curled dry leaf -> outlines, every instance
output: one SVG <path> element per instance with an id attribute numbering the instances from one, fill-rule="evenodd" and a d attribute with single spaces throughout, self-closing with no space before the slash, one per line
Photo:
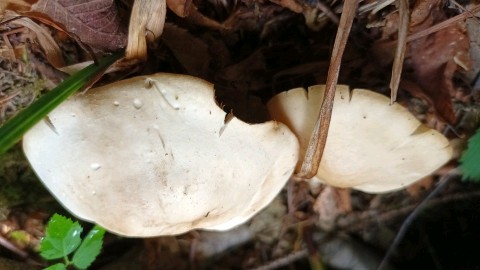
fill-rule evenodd
<path id="1" fill-rule="evenodd" d="M 285 125 L 271 121 L 260 124 L 247 124 L 234 117 L 227 119 L 226 114 L 215 104 L 212 84 L 190 76 L 167 74 L 155 75 L 138 77 L 90 90 L 84 95 L 79 95 L 63 103 L 48 116 L 52 124 L 40 123 L 28 132 L 24 138 L 24 150 L 32 166 L 42 181 L 64 206 L 81 219 L 95 222 L 115 233 L 128 236 L 147 236 L 179 234 L 194 229 L 226 230 L 244 222 L 270 203 L 291 176 L 298 158 L 298 142 L 296 137 Z"/>
<path id="2" fill-rule="evenodd" d="M 397 104 L 390 105 L 389 98 L 372 91 L 360 89 L 356 89 L 351 92 L 347 86 L 337 86 L 329 132 L 320 166 L 316 177 L 325 183 L 338 187 L 349 187 L 366 192 L 375 193 L 397 190 L 431 173 L 448 161 L 452 154 L 452 148 L 446 138 L 438 132 L 423 125 L 405 108 Z M 299 139 L 301 150 L 300 156 L 304 156 L 317 117 L 323 100 L 325 85 L 311 86 L 308 92 L 302 88 L 298 88 L 279 94 L 269 101 L 268 106 L 273 118 L 290 126 Z M 300 159 L 297 166 L 297 172 L 303 163 Z"/>
<path id="3" fill-rule="evenodd" d="M 188 20 L 196 24 L 205 26 L 216 29 L 225 29 L 221 24 L 206 17 L 201 14 L 190 0 L 162 0 L 158 1 L 154 0 L 135 0 L 130 18 L 128 42 L 126 53 L 126 59 L 132 59 L 136 58 L 145 60 L 147 56 L 147 40 L 151 42 L 161 36 L 164 30 L 166 11 L 167 6 L 176 14 L 181 17 L 187 17 Z M 166 38 L 172 48 L 172 43 L 176 46 L 182 46 L 188 43 L 181 43 L 176 38 Z M 179 33 L 178 37 L 185 37 L 188 33 Z M 178 31 L 186 32 L 179 28 L 175 28 Z M 170 31 L 169 37 L 175 35 Z M 196 64 L 204 64 L 199 60 Z M 186 57 L 177 55 L 177 57 L 184 58 Z M 193 59 L 188 62 L 195 62 Z M 172 27 L 168 30 L 174 30 Z M 197 55 L 191 59 L 197 58 Z M 195 73 L 188 74 L 199 75 Z"/>
<path id="4" fill-rule="evenodd" d="M 59 68 L 65 66 L 61 50 L 49 31 L 32 20 L 26 17 L 21 16 L 13 11 L 7 11 L 2 21 L 6 21 L 15 18 L 17 18 L 9 23 L 24 27 L 30 30 L 35 36 L 40 46 L 43 50 L 48 61 L 54 66 Z"/>
<path id="5" fill-rule="evenodd" d="M 140 59 L 145 60 L 147 56 L 147 40 L 150 42 L 160 37 L 163 31 L 166 13 L 166 5 L 165 0 L 135 0 L 132 10 L 130 18 L 128 41 L 126 52 L 126 59 Z"/>
<path id="6" fill-rule="evenodd" d="M 63 25 L 66 30 L 78 36 L 82 42 L 91 46 L 99 50 L 107 50 L 114 51 L 125 47 L 126 43 L 126 35 L 125 26 L 121 23 L 114 0 L 89 1 L 77 0 L 70 1 L 64 0 L 53 1 L 45 0 L 40 0 L 32 6 L 32 11 L 39 12 L 47 15 L 53 20 Z"/>

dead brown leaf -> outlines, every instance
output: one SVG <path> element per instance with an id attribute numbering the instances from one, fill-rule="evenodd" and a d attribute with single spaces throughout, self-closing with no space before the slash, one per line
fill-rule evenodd
<path id="1" fill-rule="evenodd" d="M 189 75 L 205 78 L 207 77 L 209 64 L 211 63 L 211 58 L 208 51 L 209 50 L 208 45 L 185 30 L 172 24 L 166 24 L 161 39 L 175 56 L 180 64 Z"/>
<path id="2" fill-rule="evenodd" d="M 287 8 L 296 13 L 302 13 L 304 9 L 297 1 L 293 0 L 269 0 L 272 2 Z"/>
<path id="3" fill-rule="evenodd" d="M 169 9 L 173 11 L 177 16 L 184 18 L 189 22 L 193 24 L 207 27 L 213 29 L 220 30 L 224 30 L 227 28 L 222 24 L 202 14 L 192 2 L 192 0 L 167 0 L 166 3 Z"/>
<path id="4" fill-rule="evenodd" d="M 121 23 L 115 4 L 113 0 L 88 1 L 76 0 L 71 1 L 63 0 L 54 1 L 44 0 L 40 0 L 32 6 L 32 11 L 39 12 L 45 14 L 55 21 L 63 25 L 67 31 L 71 32 L 78 36 L 82 42 L 98 50 L 117 50 L 125 47 L 127 38 L 125 25 Z"/>
<path id="5" fill-rule="evenodd" d="M 198 25 L 206 27 L 211 29 L 218 30 L 226 30 L 227 28 L 225 25 L 207 17 L 200 12 L 194 4 L 187 6 L 188 10 L 186 20 L 187 21 L 195 25 Z"/>
<path id="6" fill-rule="evenodd" d="M 4 13 L 7 9 L 17 11 L 23 10 L 27 10 L 30 8 L 30 4 L 27 2 L 23 0 L 2 0 L 0 3 L 0 20 Z"/>
<path id="7" fill-rule="evenodd" d="M 62 54 L 60 48 L 47 29 L 41 26 L 29 18 L 21 16 L 13 11 L 7 10 L 5 13 L 4 20 L 6 21 L 12 19 L 11 24 L 29 29 L 29 33 L 31 37 L 29 41 L 37 41 L 43 50 L 47 59 L 53 66 L 58 67 L 64 67 L 64 62 Z"/>
<path id="8" fill-rule="evenodd" d="M 408 47 L 409 67 L 412 71 L 414 79 L 426 95 L 430 99 L 439 118 L 448 123 L 454 123 L 456 119 L 452 103 L 451 98 L 455 96 L 455 91 L 452 80 L 454 74 L 458 68 L 457 61 L 459 60 L 466 65 L 470 65 L 470 60 L 468 55 L 469 47 L 469 41 L 463 23 L 455 23 L 450 26 L 421 39 L 410 42 Z M 415 32 L 423 30 L 446 18 L 441 6 L 442 2 L 435 0 L 424 0 L 417 3 L 412 13 L 410 31 Z"/>
<path id="9" fill-rule="evenodd" d="M 406 190 L 409 195 L 415 198 L 419 198 L 424 192 L 431 189 L 434 183 L 434 181 L 433 176 L 430 175 L 412 184 L 413 185 L 408 186 Z"/>
<path id="10" fill-rule="evenodd" d="M 350 189 L 340 189 L 329 186 L 326 186 L 322 191 L 315 201 L 313 208 L 315 212 L 319 214 L 319 222 L 321 227 L 326 230 L 330 230 L 334 227 L 337 217 L 344 214 L 351 212 L 351 204 Z"/>
<path id="11" fill-rule="evenodd" d="M 280 15 L 284 9 L 284 8 L 278 5 L 270 4 L 262 4 L 258 2 L 253 3 L 255 4 L 247 5 L 241 5 L 222 23 L 225 27 L 233 31 L 239 30 L 246 31 L 261 31 L 264 36 L 266 31 L 268 32 L 271 25 L 275 25 L 281 15 Z"/>
<path id="12" fill-rule="evenodd" d="M 431 111 L 435 113 L 439 120 L 451 124 L 455 122 L 456 117 L 453 109 L 452 100 L 457 94 L 452 81 L 454 75 L 457 70 L 468 70 L 471 64 L 469 53 L 469 41 L 464 24 L 461 20 L 452 18 L 448 20 L 442 5 L 444 1 L 434 0 L 422 0 L 416 2 L 411 14 L 409 29 L 410 34 L 407 40 L 407 49 L 404 70 L 406 71 L 401 83 L 403 89 L 408 91 L 413 95 L 426 101 L 431 107 Z M 394 44 L 391 40 L 398 28 L 399 17 L 393 13 L 385 17 L 385 25 L 381 39 L 374 43 L 372 50 L 382 66 L 388 66 L 393 58 L 393 48 Z M 464 17 L 463 13 L 455 17 Z M 419 33 L 426 33 L 419 37 Z M 443 25 L 448 22 L 448 26 Z"/>
<path id="13" fill-rule="evenodd" d="M 190 7 L 192 3 L 192 1 L 190 0 L 167 0 L 166 3 L 169 9 L 173 11 L 177 16 L 182 17 L 187 17 L 189 14 Z"/>

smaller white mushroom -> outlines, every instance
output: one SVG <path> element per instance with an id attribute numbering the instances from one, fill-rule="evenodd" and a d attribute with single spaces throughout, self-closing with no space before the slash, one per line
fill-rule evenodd
<path id="1" fill-rule="evenodd" d="M 169 74 L 157 74 L 149 76 L 137 77 L 90 90 L 86 94 L 73 97 L 63 103 L 49 115 L 51 125 L 41 122 L 26 134 L 23 142 L 25 154 L 41 180 L 65 207 L 79 218 L 97 223 L 115 233 L 127 236 L 150 236 L 179 234 L 194 229 L 226 230 L 246 221 L 271 202 L 291 176 L 298 158 L 298 142 L 295 136 L 285 125 L 271 121 L 266 123 L 253 125 L 245 123 L 234 117 L 228 117 L 215 103 L 213 86 L 205 81 L 189 76 Z"/>
<path id="2" fill-rule="evenodd" d="M 452 150 L 448 140 L 440 133 L 423 125 L 405 108 L 397 104 L 390 105 L 387 97 L 369 90 L 357 89 L 350 92 L 348 86 L 338 85 L 336 93 L 327 141 L 318 172 L 316 176 L 323 182 L 336 187 L 352 188 L 367 192 L 375 193 L 391 191 L 402 188 L 423 177 L 432 173 L 451 158 Z M 289 126 L 299 139 L 300 143 L 300 159 L 296 166 L 299 171 L 314 126 L 322 103 L 325 87 L 321 85 L 309 87 L 308 93 L 304 88 L 298 88 L 278 94 L 269 101 L 268 106 L 273 118 Z"/>

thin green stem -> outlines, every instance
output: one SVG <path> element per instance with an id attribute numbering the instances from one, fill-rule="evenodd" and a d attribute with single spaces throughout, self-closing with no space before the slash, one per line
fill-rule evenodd
<path id="1" fill-rule="evenodd" d="M 67 269 L 68 269 L 68 266 L 71 265 L 72 262 L 70 261 L 67 255 L 65 255 L 64 258 L 64 263 Z"/>

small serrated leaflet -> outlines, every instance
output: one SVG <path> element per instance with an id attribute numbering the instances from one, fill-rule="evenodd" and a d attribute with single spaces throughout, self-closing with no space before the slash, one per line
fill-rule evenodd
<path id="1" fill-rule="evenodd" d="M 48 260 L 62 258 L 73 252 L 76 248 L 80 245 L 81 241 L 80 235 L 82 231 L 82 228 L 78 222 L 74 222 L 69 219 L 57 214 L 55 214 L 50 220 L 47 226 L 46 233 L 45 237 L 41 240 L 41 256 Z"/>
<path id="2" fill-rule="evenodd" d="M 85 269 L 89 267 L 92 262 L 93 262 L 100 252 L 102 247 L 103 241 L 103 237 L 105 233 L 105 230 L 97 225 L 90 230 L 90 231 L 84 239 L 80 246 L 74 254 L 72 262 L 74 266 L 80 269 Z"/>

